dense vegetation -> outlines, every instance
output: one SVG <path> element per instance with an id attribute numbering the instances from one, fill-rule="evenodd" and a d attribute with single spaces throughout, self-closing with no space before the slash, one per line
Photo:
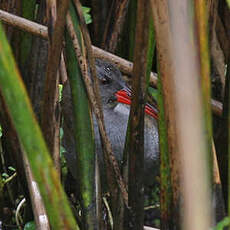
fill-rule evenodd
<path id="1" fill-rule="evenodd" d="M 123 0 L 65 0 L 61 1 L 41 0 L 1 0 L 0 6 L 0 70 L 0 229 L 36 229 L 74 229 L 143 229 L 145 225 L 162 229 L 222 229 L 230 224 L 229 175 L 229 137 L 230 117 L 229 113 L 230 41 L 230 13 L 227 0 L 208 1 Z M 132 90 L 132 100 L 123 156 L 120 162 L 106 131 L 98 81 L 99 65 L 103 67 L 102 76 L 106 81 L 113 71 L 117 77 L 121 72 L 127 84 Z M 158 125 L 160 154 L 146 177 L 144 166 L 148 163 L 144 153 L 145 103 L 151 104 L 158 113 L 155 117 Z M 100 155 L 97 154 L 97 131 L 101 140 Z M 78 153 L 68 160 L 72 149 Z M 143 182 L 147 179 L 153 182 L 148 186 Z M 66 89 L 67 85 L 71 87 L 71 92 Z M 74 146 L 69 142 L 73 138 Z M 69 118 L 69 124 L 65 123 Z"/>

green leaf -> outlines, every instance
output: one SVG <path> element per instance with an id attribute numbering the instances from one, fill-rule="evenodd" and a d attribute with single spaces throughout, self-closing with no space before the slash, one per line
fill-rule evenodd
<path id="1" fill-rule="evenodd" d="M 82 6 L 82 9 L 84 14 L 89 13 L 91 9 L 87 7 Z"/>
<path id="2" fill-rule="evenodd" d="M 59 103 L 62 99 L 62 95 L 63 85 L 61 84 L 59 84 Z"/>
<path id="3" fill-rule="evenodd" d="M 10 177 L 9 176 L 7 173 L 2 173 L 2 177 L 5 179 Z"/>
<path id="4" fill-rule="evenodd" d="M 225 217 L 224 219 L 219 222 L 218 223 L 214 229 L 215 230 L 222 230 L 226 227 L 230 225 L 230 217 Z"/>
<path id="5" fill-rule="evenodd" d="M 148 87 L 148 94 L 149 94 L 153 97 L 156 102 L 157 100 L 159 95 L 159 91 L 158 90 L 151 87 Z"/>
<path id="6" fill-rule="evenodd" d="M 23 150 L 27 156 L 35 179 L 38 184 L 52 229 L 64 229 L 64 225 L 68 225 L 70 229 L 79 229 L 72 214 L 67 198 L 63 190 L 57 173 L 55 169 L 41 131 L 34 114 L 32 108 L 27 92 L 16 65 L 9 45 L 1 24 L 0 25 L 0 88 L 1 94 L 9 112 L 11 119 L 16 131 Z"/>
<path id="7" fill-rule="evenodd" d="M 87 7 L 82 6 L 82 9 L 86 24 L 90 24 L 92 22 L 92 18 L 90 14 L 89 13 L 91 9 Z"/>
<path id="8" fill-rule="evenodd" d="M 17 170 L 11 166 L 10 166 L 7 168 L 11 171 L 15 172 Z"/>
<path id="9" fill-rule="evenodd" d="M 31 222 L 26 223 L 24 227 L 24 230 L 36 230 L 36 226 L 34 221 L 29 221 Z"/>
<path id="10" fill-rule="evenodd" d="M 81 202 L 83 209 L 83 214 L 84 218 L 87 223 L 87 230 L 95 229 L 95 212 L 96 214 L 95 197 L 94 175 L 95 169 L 95 148 L 94 143 L 92 126 L 93 126 L 91 119 L 90 108 L 87 94 L 81 74 L 80 67 L 76 55 L 74 51 L 74 47 L 70 36 L 66 33 L 66 50 L 67 70 L 70 82 L 72 100 L 73 104 L 74 123 L 72 124 L 74 128 L 74 135 L 76 142 L 76 151 L 77 153 L 76 158 L 77 160 L 76 165 L 77 171 L 75 177 L 80 179 L 77 181 L 79 182 Z M 80 27 L 77 15 L 74 7 L 71 4 L 70 11 L 70 15 L 71 15 L 76 33 L 77 34 L 79 43 L 81 44 L 82 38 L 79 32 Z"/>
<path id="11" fill-rule="evenodd" d="M 229 8 L 230 10 L 230 0 L 226 0 Z"/>

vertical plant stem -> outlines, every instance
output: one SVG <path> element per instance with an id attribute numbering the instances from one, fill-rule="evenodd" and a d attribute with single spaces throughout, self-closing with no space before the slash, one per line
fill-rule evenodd
<path id="1" fill-rule="evenodd" d="M 110 16 L 105 28 L 106 28 L 104 35 L 103 47 L 110 52 L 113 53 L 115 52 L 118 42 L 119 37 L 121 33 L 126 15 L 129 0 L 120 0 L 118 1 L 113 1 L 114 4 L 112 4 L 110 9 L 109 16 Z"/>
<path id="2" fill-rule="evenodd" d="M 42 121 L 41 123 L 45 138 L 50 151 L 55 163 L 57 170 L 60 171 L 59 158 L 59 149 L 60 145 L 59 141 L 60 115 L 56 115 L 59 111 L 58 104 L 59 106 L 58 99 L 58 92 L 59 76 L 57 72 L 60 60 L 60 56 L 61 52 L 64 28 L 66 20 L 66 16 L 69 4 L 69 0 L 63 0 L 58 9 L 57 18 L 54 28 L 51 24 L 49 30 L 49 36 L 50 41 L 48 55 L 47 73 L 46 77 L 42 113 Z M 49 1 L 48 8 L 48 12 L 53 16 L 55 10 L 51 0 Z M 50 18 L 50 22 L 54 21 L 54 17 Z"/>
<path id="3" fill-rule="evenodd" d="M 160 109 L 160 121 L 159 125 L 160 137 L 161 163 L 161 214 L 161 230 L 170 229 L 179 229 L 180 224 L 179 215 L 179 207 L 180 194 L 179 181 L 179 160 L 175 130 L 175 116 L 174 101 L 173 82 L 171 77 L 173 74 L 173 69 L 171 55 L 171 48 L 170 46 L 171 38 L 169 16 L 168 5 L 168 1 L 151 0 L 151 6 L 155 31 L 157 51 L 157 57 L 160 75 L 160 81 L 159 85 L 160 93 L 159 103 Z M 169 169 L 168 162 L 170 166 L 170 171 Z"/>
<path id="4" fill-rule="evenodd" d="M 20 64 L 20 68 L 22 71 L 23 74 L 25 71 L 26 64 L 28 64 L 28 58 L 31 50 L 32 44 L 32 35 L 25 32 L 21 32 L 20 35 L 20 51 L 19 50 L 20 58 L 19 60 Z M 21 0 L 22 8 L 22 17 L 32 21 L 34 20 L 34 14 L 36 1 L 34 0 L 29 1 L 29 2 L 26 0 Z"/>
<path id="5" fill-rule="evenodd" d="M 228 87 L 226 87 L 227 91 L 226 90 L 225 94 L 228 95 L 228 107 L 227 105 L 228 109 L 228 113 L 227 111 L 228 119 L 228 178 L 230 178 L 230 110 L 229 112 L 230 104 L 230 61 L 228 64 L 227 73 L 227 77 L 226 75 L 227 80 L 226 83 L 228 83 Z M 228 201 L 227 201 L 228 216 L 230 216 L 230 184 L 228 179 Z M 230 227 L 229 228 L 230 230 Z"/>
<path id="6" fill-rule="evenodd" d="M 134 1 L 130 1 L 129 6 L 129 37 L 129 53 L 128 60 L 133 60 L 133 56 L 135 41 L 135 36 L 136 20 L 136 16 L 137 10 L 136 12 L 137 6 L 137 0 L 132 0 Z"/>
<path id="7" fill-rule="evenodd" d="M 148 87 L 149 83 L 150 74 L 151 70 L 155 47 L 155 38 L 154 34 L 153 21 L 151 16 L 149 19 L 149 25 L 148 30 L 149 28 L 148 41 L 147 61 L 146 74 L 146 87 Z M 124 212 L 124 204 L 122 199 L 121 194 L 118 194 L 118 199 L 116 211 L 114 218 L 114 230 L 122 230 L 124 227 L 124 217 L 125 219 Z M 122 168 L 123 178 L 125 183 L 128 184 L 128 166 L 127 151 L 128 141 L 125 142 L 125 147 L 123 157 L 123 161 Z M 130 128 L 129 124 L 128 127 L 126 135 L 126 140 L 130 140 L 129 136 L 130 134 Z"/>
<path id="8" fill-rule="evenodd" d="M 149 7 L 149 1 L 144 1 L 139 0 L 137 3 L 137 14 L 136 31 L 135 38 L 134 61 L 133 73 L 132 90 L 133 94 L 131 107 L 130 112 L 130 132 L 127 149 L 128 153 L 129 167 L 129 182 L 128 180 L 129 188 L 129 204 L 130 208 L 128 224 L 128 229 L 136 229 L 138 230 L 143 229 L 143 220 L 144 214 L 143 205 L 144 197 L 143 180 L 144 158 L 144 111 L 146 92 L 147 57 L 148 49 L 149 16 L 150 12 Z"/>
<path id="9" fill-rule="evenodd" d="M 212 127 L 211 102 L 211 97 L 210 74 L 210 60 L 209 56 L 208 35 L 208 18 L 206 6 L 206 1 L 204 0 L 196 0 L 198 1 L 194 1 L 195 7 L 195 19 L 198 45 L 199 59 L 201 83 L 203 102 L 204 114 L 205 124 L 206 122 L 205 128 L 207 129 L 206 133 L 207 137 L 208 151 L 209 149 L 207 158 L 209 163 L 210 171 L 210 178 L 212 178 L 212 168 L 213 159 L 212 154 L 213 156 L 214 152 L 212 152 Z"/>
<path id="10" fill-rule="evenodd" d="M 194 229 L 199 230 L 207 229 L 211 227 L 211 217 L 210 213 L 211 208 L 210 175 L 208 157 L 208 143 L 205 134 L 207 124 L 203 118 L 204 114 L 203 105 L 203 101 L 201 89 L 199 57 L 202 54 L 198 52 L 194 29 L 194 24 L 191 15 L 193 8 L 189 0 L 183 1 L 177 0 L 173 2 L 169 2 L 171 23 L 172 27 L 172 51 L 175 74 L 172 75 L 176 88 L 175 93 L 176 119 L 177 123 L 176 128 L 176 132 L 178 139 L 179 155 L 181 159 L 181 170 L 183 190 L 183 207 L 182 223 L 183 229 L 190 230 Z"/>

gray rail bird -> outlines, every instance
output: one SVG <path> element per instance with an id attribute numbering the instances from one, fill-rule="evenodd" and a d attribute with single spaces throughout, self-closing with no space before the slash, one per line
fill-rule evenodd
<path id="1" fill-rule="evenodd" d="M 113 152 L 119 162 L 121 162 L 125 141 L 127 127 L 129 114 L 129 106 L 122 103 L 118 103 L 117 100 L 121 102 L 120 95 L 115 93 L 123 88 L 127 89 L 125 82 L 122 78 L 121 72 L 113 65 L 107 62 L 97 59 L 96 60 L 96 69 L 99 80 L 99 85 L 101 98 L 103 109 L 106 131 L 111 142 Z M 156 180 L 155 178 L 159 173 L 159 146 L 158 133 L 156 121 L 152 116 L 146 115 L 145 118 L 144 145 L 144 180 L 145 186 L 153 185 Z M 70 89 L 69 85 L 65 85 L 63 92 L 63 118 L 64 116 L 63 125 L 64 134 L 63 141 L 63 145 L 67 153 L 65 154 L 68 166 L 73 176 L 76 175 L 76 151 L 73 130 L 73 115 Z M 100 162 L 103 166 L 102 154 L 102 150 L 100 136 L 95 119 L 94 118 L 95 136 L 95 142 L 96 152 L 100 160 Z M 147 107 L 145 112 L 151 113 Z"/>

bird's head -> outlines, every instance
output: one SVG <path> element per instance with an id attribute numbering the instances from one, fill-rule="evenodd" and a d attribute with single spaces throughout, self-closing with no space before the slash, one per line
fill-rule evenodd
<path id="1" fill-rule="evenodd" d="M 111 97 L 111 96 L 115 95 L 116 92 L 122 89 L 126 85 L 124 80 L 122 79 L 122 75 L 120 71 L 113 65 L 112 64 L 100 59 L 96 59 L 96 68 L 97 76 L 99 80 L 100 93 L 101 95 L 103 105 L 105 105 Z"/>
<path id="2" fill-rule="evenodd" d="M 117 103 L 121 103 L 130 105 L 131 103 L 131 91 L 129 87 L 127 86 L 125 81 L 123 80 L 122 75 L 118 68 L 116 67 L 112 64 L 100 59 L 96 59 L 96 68 L 97 76 L 99 80 L 99 84 L 102 103 L 104 108 L 113 108 Z M 157 111 L 151 105 L 147 104 L 145 110 L 146 113 L 155 118 L 157 118 Z"/>

